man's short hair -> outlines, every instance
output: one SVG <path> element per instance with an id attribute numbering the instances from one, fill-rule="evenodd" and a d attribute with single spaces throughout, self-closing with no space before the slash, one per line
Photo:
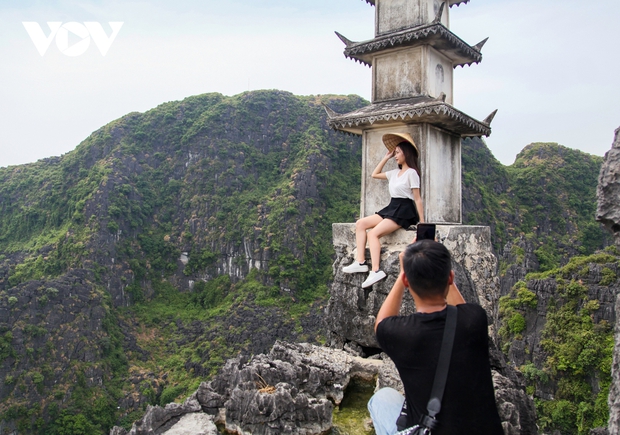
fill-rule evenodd
<path id="1" fill-rule="evenodd" d="M 422 240 L 409 245 L 406 249 L 403 258 L 403 268 L 411 289 L 420 297 L 443 295 L 446 290 L 451 270 L 451 255 L 447 248 L 442 244 L 432 240 Z"/>

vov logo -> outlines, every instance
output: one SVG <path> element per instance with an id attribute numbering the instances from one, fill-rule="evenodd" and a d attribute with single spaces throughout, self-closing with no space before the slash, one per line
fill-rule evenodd
<path id="1" fill-rule="evenodd" d="M 84 53 L 90 47 L 91 38 L 103 56 L 105 56 L 124 23 L 122 22 L 109 22 L 112 32 L 108 37 L 101 24 L 97 22 L 84 22 L 83 24 L 76 22 L 68 22 L 64 24 L 61 22 L 46 22 L 51 32 L 46 36 L 40 25 L 36 22 L 22 22 L 34 44 L 41 56 L 45 54 L 54 38 L 55 38 L 57 47 L 64 55 L 71 56 L 78 56 Z M 70 33 L 76 35 L 71 39 L 81 39 L 69 46 Z"/>

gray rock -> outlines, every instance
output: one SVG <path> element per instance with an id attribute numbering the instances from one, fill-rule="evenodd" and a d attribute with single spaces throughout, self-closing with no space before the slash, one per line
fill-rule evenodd
<path id="1" fill-rule="evenodd" d="M 607 152 L 600 172 L 597 190 L 597 208 L 596 219 L 604 224 L 614 234 L 616 245 L 620 247 L 620 127 L 615 132 L 615 138 L 611 150 Z M 615 344 L 611 376 L 612 381 L 608 398 L 610 413 L 608 424 L 609 433 L 613 434 L 620 433 L 620 318 L 616 317 L 615 326 Z M 620 295 L 616 302 L 615 311 L 620 310 Z"/>
<path id="2" fill-rule="evenodd" d="M 146 413 L 142 418 L 134 423 L 131 430 L 128 433 L 121 428 L 115 427 L 111 430 L 110 435 L 162 435 L 178 424 L 182 416 L 202 411 L 200 404 L 193 395 L 182 404 L 172 403 L 167 404 L 164 408 L 157 406 L 148 406 Z"/>
<path id="3" fill-rule="evenodd" d="M 217 428 L 213 421 L 213 417 L 207 414 L 201 412 L 184 415 L 171 429 L 163 433 L 163 435 L 217 435 L 218 433 Z"/>
<path id="4" fill-rule="evenodd" d="M 457 284 L 466 301 L 479 304 L 486 310 L 489 322 L 491 364 L 495 372 L 494 378 L 497 403 L 506 434 L 536 434 L 535 409 L 532 399 L 525 392 L 524 378 L 511 366 L 507 364 L 502 353 L 497 351 L 495 326 L 498 318 L 498 302 L 500 294 L 500 284 L 497 272 L 498 264 L 492 248 L 489 228 L 480 226 L 438 225 L 438 239 L 451 251 Z M 367 289 L 362 289 L 361 284 L 366 274 L 342 274 L 342 266 L 350 263 L 355 255 L 355 243 L 354 224 L 333 224 L 333 234 L 336 259 L 334 266 L 334 280 L 330 289 L 330 298 L 324 319 L 328 333 L 328 344 L 337 349 L 361 347 L 365 353 L 372 354 L 380 351 L 373 331 L 376 315 L 399 274 L 399 254 L 412 239 L 413 233 L 400 230 L 382 239 L 382 251 L 381 268 L 388 274 L 387 278 Z M 388 358 L 384 356 L 385 364 L 380 368 L 377 388 L 388 386 L 402 391 L 402 385 L 396 369 Z M 414 312 L 413 298 L 406 292 L 401 309 L 402 316 Z"/>
<path id="5" fill-rule="evenodd" d="M 498 410 L 504 431 L 506 435 L 513 435 L 536 434 L 535 413 L 532 400 L 526 394 L 524 390 L 518 382 L 503 375 L 496 371 L 493 371 L 493 381 L 495 389 L 496 402 L 498 406 Z"/>
<path id="6" fill-rule="evenodd" d="M 226 430 L 232 433 L 273 434 L 321 434 L 331 429 L 333 405 L 341 402 L 346 388 L 352 378 L 358 378 L 371 382 L 378 373 L 383 362 L 353 356 L 348 352 L 311 345 L 276 342 L 269 354 L 259 354 L 246 363 L 240 358 L 227 361 L 219 375 L 209 383 L 202 383 L 194 396 L 201 405 L 204 412 L 217 416 L 215 422 L 225 424 Z"/>
<path id="7" fill-rule="evenodd" d="M 383 364 L 380 368 L 375 391 L 376 391 L 382 388 L 389 387 L 394 389 L 404 394 L 404 387 L 402 381 L 395 365 L 391 359 L 384 353 L 382 353 Z"/>
<path id="8" fill-rule="evenodd" d="M 604 224 L 610 230 L 614 233 L 616 244 L 620 245 L 620 127 L 615 132 L 615 139 L 613 144 L 611 150 L 606 153 L 604 162 L 601 168 L 597 190 L 597 206 L 596 219 Z"/>
<path id="9" fill-rule="evenodd" d="M 610 434 L 616 434 L 620 433 L 620 360 L 620 316 L 618 316 L 616 320 L 615 329 L 615 345 L 613 355 L 612 370 L 611 374 L 612 380 L 608 399 L 608 403 L 610 411 L 610 415 L 608 423 L 608 429 Z M 619 312 L 620 308 L 620 295 L 619 295 L 616 302 L 616 312 Z"/>

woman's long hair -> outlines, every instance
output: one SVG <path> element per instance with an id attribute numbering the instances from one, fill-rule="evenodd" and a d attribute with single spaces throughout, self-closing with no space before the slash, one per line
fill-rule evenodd
<path id="1" fill-rule="evenodd" d="M 418 160 L 419 156 L 417 151 L 412 144 L 406 141 L 402 141 L 397 146 L 403 153 L 405 157 L 405 161 L 408 166 L 413 169 L 418 173 L 418 176 L 420 176 L 419 162 Z M 402 169 L 401 165 L 399 165 L 399 169 Z"/>

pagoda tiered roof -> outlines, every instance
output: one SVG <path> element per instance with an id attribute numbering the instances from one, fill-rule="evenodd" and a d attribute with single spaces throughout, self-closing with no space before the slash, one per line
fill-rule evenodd
<path id="1" fill-rule="evenodd" d="M 452 61 L 454 66 L 462 66 L 481 62 L 482 56 L 480 50 L 484 42 L 472 47 L 459 38 L 441 23 L 432 23 L 396 32 L 367 41 L 357 42 L 351 41 L 336 32 L 339 37 L 346 45 L 344 52 L 345 56 L 367 65 L 371 67 L 373 55 L 378 52 L 385 52 L 393 49 L 429 45 L 440 51 Z"/>
<path id="2" fill-rule="evenodd" d="M 386 102 L 375 103 L 346 114 L 339 114 L 326 107 L 329 125 L 332 129 L 339 130 L 354 134 L 361 135 L 363 130 L 372 125 L 385 125 L 404 122 L 409 123 L 428 123 L 460 135 L 464 137 L 474 137 L 489 136 L 491 132 L 490 123 L 494 114 L 490 116 L 485 121 L 481 122 L 456 109 L 441 99 L 425 96 L 420 96 L 411 98 Z"/>
<path id="3" fill-rule="evenodd" d="M 467 3 L 471 0 L 449 0 L 449 5 L 452 6 L 456 5 L 458 6 L 463 3 Z M 373 6 L 375 6 L 375 0 L 365 0 L 365 1 Z"/>

